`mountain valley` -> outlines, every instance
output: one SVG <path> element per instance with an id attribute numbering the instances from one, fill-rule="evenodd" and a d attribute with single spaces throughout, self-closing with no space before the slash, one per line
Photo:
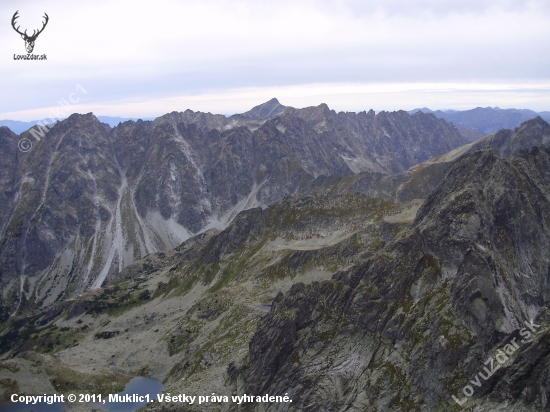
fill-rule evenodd
<path id="1" fill-rule="evenodd" d="M 550 411 L 550 310 L 550 125 L 538 116 L 511 130 L 500 130 L 470 142 L 454 125 L 427 113 L 386 112 L 336 113 L 324 105 L 302 109 L 287 108 L 274 99 L 243 114 L 228 117 L 196 112 L 171 113 L 151 121 L 129 121 L 112 128 L 91 115 L 73 115 L 53 127 L 27 154 L 17 151 L 17 136 L 7 128 L 0 128 L 0 146 L 6 157 L 0 173 L 3 210 L 0 219 L 1 314 L 0 335 L 0 398 L 7 402 L 9 393 L 116 393 L 134 376 L 152 376 L 165 384 L 165 393 L 289 395 L 293 403 L 185 405 L 153 402 L 144 410 L 279 411 L 460 411 Z M 523 343 L 496 372 L 472 385 L 487 359 L 508 348 L 512 338 Z M 539 325 L 529 340 L 521 341 L 526 321 Z"/>

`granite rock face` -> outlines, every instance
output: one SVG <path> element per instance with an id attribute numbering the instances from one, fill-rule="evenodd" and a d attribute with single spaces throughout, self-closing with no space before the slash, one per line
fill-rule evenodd
<path id="1" fill-rule="evenodd" d="M 330 281 L 294 285 L 288 293 L 277 296 L 270 312 L 260 324 L 250 343 L 249 358 L 241 364 L 235 382 L 240 391 L 259 393 L 292 393 L 292 405 L 270 405 L 269 410 L 461 410 L 451 395 L 467 402 L 466 407 L 478 404 L 481 410 L 500 410 L 504 401 L 514 410 L 548 410 L 548 369 L 550 349 L 548 345 L 548 307 L 550 297 L 550 148 L 521 149 L 503 160 L 489 147 L 461 158 L 451 165 L 445 178 L 420 208 L 409 235 L 388 245 L 376 256 L 348 270 L 335 274 Z M 509 362 L 491 377 L 474 386 L 474 396 L 466 398 L 462 392 L 485 366 L 484 361 L 497 355 L 513 337 L 521 339 L 530 320 L 540 325 L 532 341 L 520 342 L 521 347 L 509 354 Z"/>
<path id="2" fill-rule="evenodd" d="M 13 139 L 10 146 L 15 148 L 17 163 L 13 165 L 12 189 L 2 211 L 2 239 L 0 251 L 0 265 L 3 269 L 2 284 L 15 284 L 18 289 L 21 275 L 33 276 L 43 273 L 40 297 L 55 294 L 54 299 L 65 294 L 69 284 L 91 283 L 88 273 L 101 269 L 95 252 L 110 235 L 107 229 L 112 223 L 113 211 L 118 201 L 122 177 L 116 163 L 108 131 L 92 114 L 82 116 L 74 115 L 53 127 L 44 138 L 27 153 L 17 151 L 17 140 Z"/>
<path id="3" fill-rule="evenodd" d="M 470 150 L 472 152 L 486 145 L 494 148 L 500 156 L 506 156 L 518 149 L 523 148 L 529 148 L 536 146 L 547 145 L 550 141 L 550 125 L 538 115 L 536 118 L 525 122 L 512 130 L 504 129 L 496 132 L 480 139 L 473 144 Z"/>
<path id="4" fill-rule="evenodd" d="M 363 193 L 373 197 L 380 197 L 391 198 L 401 202 L 416 199 L 425 199 L 440 183 L 443 179 L 449 166 L 461 156 L 467 153 L 472 153 L 487 146 L 492 147 L 500 157 L 504 157 L 521 148 L 530 149 L 534 147 L 546 145 L 550 142 L 550 125 L 538 116 L 537 118 L 527 121 L 512 130 L 501 130 L 497 132 L 483 137 L 474 142 L 458 147 L 447 153 L 429 159 L 413 166 L 401 173 L 395 174 L 388 174 L 372 172 L 364 172 L 351 176 L 321 176 L 311 183 L 310 191 L 331 189 L 337 191 L 346 191 Z"/>
<path id="5" fill-rule="evenodd" d="M 8 205 L 15 195 L 16 189 L 16 178 L 15 174 L 19 157 L 22 154 L 13 143 L 16 139 L 15 135 L 11 130 L 6 127 L 0 127 L 0 148 L 1 152 L 4 156 L 2 160 L 2 166 L 0 169 L 0 186 L 2 189 L 0 192 L 0 202 L 5 207 Z M 4 211 L 0 216 L 0 233 L 2 233 L 7 222 L 7 217 L 10 215 Z"/>

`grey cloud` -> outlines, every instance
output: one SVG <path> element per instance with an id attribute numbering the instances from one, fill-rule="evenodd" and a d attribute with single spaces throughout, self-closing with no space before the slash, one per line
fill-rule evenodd
<path id="1" fill-rule="evenodd" d="M 10 61 L 11 53 L 24 51 L 22 42 L 7 23 L 0 26 L 0 41 L 5 45 L 0 63 L 0 112 L 18 111 L 55 105 L 78 81 L 90 90 L 86 102 L 99 104 L 126 99 L 147 99 L 220 92 L 242 88 L 283 87 L 293 85 L 336 83 L 491 81 L 548 80 L 550 71 L 550 58 L 546 46 L 550 30 L 542 18 L 550 6 L 550 1 L 486 0 L 461 0 L 375 1 L 335 0 L 290 2 L 240 1 L 230 22 L 216 6 L 229 7 L 233 3 L 227 0 L 189 1 L 185 5 L 210 4 L 200 19 L 186 15 L 188 22 L 195 18 L 200 35 L 175 26 L 184 3 L 165 1 L 150 19 L 151 4 L 141 10 L 138 1 L 129 18 L 125 2 L 82 2 L 95 7 L 84 9 L 72 3 L 53 3 L 48 10 L 51 20 L 47 34 L 41 39 L 36 49 L 48 51 L 49 61 L 41 65 Z M 37 11 L 37 19 L 43 12 L 44 3 L 24 1 L 16 6 Z M 0 15 L 8 23 L 15 9 L 4 2 L 0 7 Z M 116 36 L 107 32 L 103 25 L 116 26 Z M 169 27 L 169 36 L 160 31 L 166 22 Z M 128 32 L 132 34 L 131 41 L 121 41 Z M 141 26 L 136 21 L 151 22 Z"/>
<path id="2" fill-rule="evenodd" d="M 350 10 L 353 14 L 360 15 L 367 15 L 379 12 L 389 15 L 395 15 L 414 16 L 428 13 L 441 17 L 447 16 L 451 14 L 482 14 L 491 11 L 499 11 L 519 13 L 534 10 L 550 13 L 550 2 L 543 0 L 428 0 L 417 0 L 413 1 L 395 0 L 386 0 L 382 1 L 374 0 L 327 0 L 323 2 L 325 7 L 332 8 L 338 7 Z"/>

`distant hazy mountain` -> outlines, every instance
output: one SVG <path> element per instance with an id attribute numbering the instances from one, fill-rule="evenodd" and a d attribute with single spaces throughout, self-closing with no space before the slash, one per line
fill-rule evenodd
<path id="1" fill-rule="evenodd" d="M 460 134 L 470 142 L 473 142 L 484 136 L 486 134 L 476 130 L 464 127 L 457 127 L 458 130 Z"/>
<path id="2" fill-rule="evenodd" d="M 452 123 L 461 130 L 461 134 L 471 141 L 477 140 L 480 136 L 464 129 L 470 129 L 475 131 L 484 135 L 495 132 L 501 129 L 512 129 L 524 122 L 539 116 L 545 120 L 550 122 L 550 112 L 544 112 L 538 113 L 534 111 L 525 109 L 501 109 L 497 107 L 489 107 L 483 108 L 479 107 L 474 109 L 463 111 L 456 111 L 452 110 L 444 111 L 439 110 L 433 111 L 427 108 L 415 109 L 409 112 L 411 114 L 420 111 L 424 113 L 431 113 Z"/>
<path id="3" fill-rule="evenodd" d="M 9 120 L 0 120 L 0 127 L 5 126 L 15 133 L 20 134 L 34 126 L 41 121 L 44 124 L 48 124 L 52 122 L 46 118 L 42 120 L 37 120 L 28 122 Z M 109 126 L 114 127 L 123 122 L 130 120 L 136 121 L 139 119 L 135 118 L 109 117 L 108 116 L 97 116 L 98 120 L 103 123 L 109 124 Z M 154 120 L 154 116 L 150 118 L 144 118 L 141 120 Z"/>
<path id="4" fill-rule="evenodd" d="M 0 120 L 0 127 L 3 126 L 7 127 L 12 131 L 17 134 L 19 134 L 23 132 L 36 125 L 39 121 L 32 121 L 28 122 L 9 120 Z"/>
<path id="5" fill-rule="evenodd" d="M 155 118 L 156 117 L 138 118 L 125 118 L 119 117 L 101 116 L 97 116 L 97 118 L 100 122 L 105 123 L 112 127 L 116 127 L 119 124 L 130 120 L 134 121 L 138 121 L 139 119 L 144 120 L 154 120 Z"/>

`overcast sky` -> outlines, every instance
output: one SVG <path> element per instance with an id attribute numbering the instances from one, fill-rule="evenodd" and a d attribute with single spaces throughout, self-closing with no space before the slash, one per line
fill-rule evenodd
<path id="1" fill-rule="evenodd" d="M 227 1 L 221 0 L 94 1 L 3 1 L 0 6 L 0 82 L 1 88 L 0 119 L 31 120 L 47 117 L 60 100 L 80 99 L 71 111 L 83 113 L 92 111 L 97 115 L 132 117 L 153 117 L 172 111 L 196 110 L 227 114 L 243 112 L 276 96 L 283 105 L 302 107 L 326 103 L 336 111 L 391 110 L 420 108 L 464 110 L 476 107 L 527 108 L 539 111 L 550 111 L 550 0 L 319 0 L 315 1 L 257 0 Z M 30 32 L 41 27 L 43 12 L 49 14 L 49 23 L 36 42 L 34 54 L 47 54 L 47 61 L 14 61 L 14 54 L 26 54 L 24 42 L 11 26 L 11 18 L 17 9 L 19 13 L 18 25 Z M 78 83 L 86 92 L 76 89 Z"/>

